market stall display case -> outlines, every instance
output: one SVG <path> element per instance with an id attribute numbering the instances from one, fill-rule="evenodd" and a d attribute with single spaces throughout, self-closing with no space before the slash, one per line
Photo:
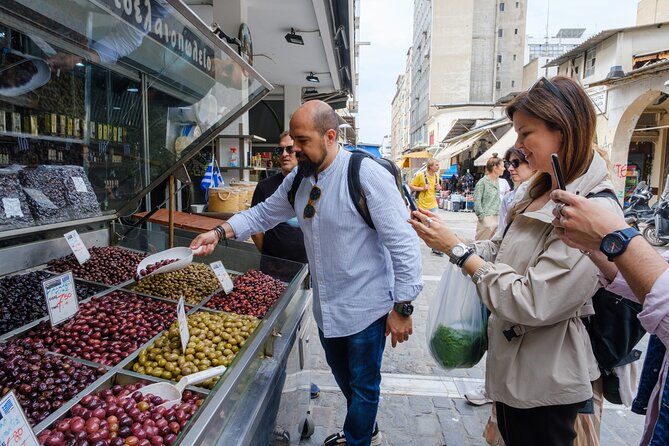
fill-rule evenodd
<path id="1" fill-rule="evenodd" d="M 75 438 L 99 444 L 296 444 L 302 434 L 309 404 L 309 378 L 306 364 L 311 300 L 305 265 L 259 255 L 252 245 L 232 241 L 178 273 L 182 276 L 154 281 L 155 276 L 135 282 L 135 266 L 147 255 L 175 246 L 187 246 L 196 234 L 181 230 L 175 236 L 155 226 L 134 227 L 124 218 L 139 210 L 151 210 L 152 193 L 160 189 L 223 130 L 262 98 L 272 87 L 178 0 L 117 1 L 113 0 L 7 0 L 0 4 L 0 304 L 0 380 L 5 391 L 13 390 L 41 441 L 50 444 L 74 444 Z M 113 406 L 136 389 L 139 383 L 170 381 L 218 365 L 228 367 L 220 377 L 191 387 L 177 411 L 156 414 L 158 402 L 137 397 L 129 408 Z M 54 326 L 50 323 L 41 282 L 69 270 L 73 275 L 80 307 L 74 318 Z M 183 350 L 175 341 L 177 294 L 184 295 L 191 338 Z M 208 265 L 219 260 L 236 279 L 232 293 L 223 293 Z M 64 235 L 76 229 L 92 258 L 81 264 L 74 258 Z M 80 418 L 86 419 L 85 432 L 95 438 L 83 439 Z M 125 415 L 134 419 L 129 427 Z"/>

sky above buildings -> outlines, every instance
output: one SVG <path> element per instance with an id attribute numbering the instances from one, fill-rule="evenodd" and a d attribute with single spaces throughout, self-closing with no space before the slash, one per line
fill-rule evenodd
<path id="1" fill-rule="evenodd" d="M 360 42 L 371 42 L 371 46 L 360 46 L 358 98 L 359 102 L 358 125 L 360 142 L 381 144 L 385 135 L 390 135 L 391 115 L 391 102 L 396 91 L 396 81 L 398 76 L 404 73 L 406 53 L 412 42 L 413 14 L 413 0 L 360 0 Z M 581 27 L 586 28 L 586 35 L 593 35 L 602 30 L 635 25 L 637 0 L 528 0 L 527 27 L 526 34 L 543 37 L 546 33 L 547 15 L 549 35 L 554 35 L 560 28 Z"/>

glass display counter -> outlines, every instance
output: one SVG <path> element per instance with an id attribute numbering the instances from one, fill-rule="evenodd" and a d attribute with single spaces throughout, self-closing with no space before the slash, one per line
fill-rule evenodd
<path id="1" fill-rule="evenodd" d="M 275 439 L 297 445 L 308 409 L 309 382 L 306 364 L 311 295 L 307 287 L 307 266 L 260 255 L 251 244 L 231 242 L 206 258 L 196 258 L 195 277 L 149 286 L 133 280 L 136 266 L 144 256 L 169 248 L 165 231 L 124 227 L 122 218 L 140 210 L 150 210 L 160 189 L 224 129 L 254 105 L 273 87 L 177 0 L 7 0 L 0 3 L 0 308 L 0 384 L 16 394 L 42 444 L 74 444 L 76 439 L 95 444 L 127 444 L 134 444 L 271 444 Z M 119 400 L 133 395 L 140 383 L 170 381 L 219 364 L 228 368 L 219 378 L 190 388 L 176 412 L 158 413 L 157 402 L 137 397 L 131 407 L 118 409 Z M 41 286 L 43 280 L 69 270 L 74 274 L 80 308 L 75 317 L 54 327 L 50 323 Z M 194 283 L 183 291 L 193 342 L 180 353 L 174 344 L 176 297 L 163 289 L 182 281 Z M 219 260 L 237 277 L 239 289 L 226 296 L 215 281 L 208 289 L 197 283 L 211 276 L 208 264 Z M 71 254 L 63 234 L 76 229 L 93 257 L 80 265 Z M 173 239 L 174 246 L 187 246 L 196 234 L 183 232 Z M 81 418 L 94 425 L 81 430 Z"/>

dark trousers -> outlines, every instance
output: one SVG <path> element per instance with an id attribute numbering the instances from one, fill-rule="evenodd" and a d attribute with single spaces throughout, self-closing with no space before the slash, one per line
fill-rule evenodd
<path id="1" fill-rule="evenodd" d="M 636 396 L 631 411 L 640 414 L 646 414 L 651 394 L 655 387 L 663 384 L 658 382 L 660 378 L 659 374 L 663 364 L 666 352 L 666 348 L 660 339 L 655 335 L 651 335 L 648 345 Z M 662 446 L 666 444 L 666 439 L 669 438 L 669 386 L 665 383 L 662 394 L 660 396 L 661 401 L 658 415 L 658 419 L 653 427 L 653 433 L 648 446 Z"/>
<path id="2" fill-rule="evenodd" d="M 327 361 L 338 385 L 347 400 L 347 413 L 343 429 L 348 446 L 366 446 L 370 444 L 378 408 L 380 392 L 381 372 L 381 365 L 385 342 L 386 315 L 382 317 L 360 332 L 350 336 L 335 338 L 325 338 L 320 329 L 319 336 L 325 352 Z"/>
<path id="3" fill-rule="evenodd" d="M 573 442 L 576 437 L 574 426 L 578 411 L 586 402 L 564 405 L 543 406 L 527 409 L 517 409 L 499 402 L 496 402 L 498 428 L 507 446 L 572 446 Z"/>

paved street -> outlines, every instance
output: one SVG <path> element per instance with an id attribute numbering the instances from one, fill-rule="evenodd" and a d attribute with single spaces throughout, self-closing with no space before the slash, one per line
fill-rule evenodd
<path id="1" fill-rule="evenodd" d="M 426 326 L 431 297 L 435 294 L 444 263 L 448 261 L 447 257 L 440 258 L 431 254 L 430 249 L 423 245 L 422 252 L 425 287 L 416 304 L 414 320 L 414 334 L 409 341 L 394 349 L 388 344 L 385 352 L 382 370 L 383 376 L 378 422 L 383 435 L 383 446 L 434 446 L 487 445 L 481 435 L 491 409 L 490 405 L 479 407 L 469 405 L 463 397 L 464 391 L 483 385 L 485 358 L 474 368 L 445 371 L 437 366 L 428 352 L 426 338 Z M 309 439 L 300 441 L 300 445 L 311 446 L 321 445 L 324 438 L 342 428 L 346 410 L 345 400 L 339 391 L 326 363 L 314 323 L 314 332 L 311 339 L 316 341 L 311 347 L 312 380 L 322 388 L 321 396 L 312 402 L 311 412 L 316 426 L 314 435 Z M 601 434 L 601 444 L 606 446 L 637 445 L 643 428 L 643 418 L 620 406 L 607 404 L 604 411 Z M 472 213 L 457 213 L 440 211 L 440 215 L 463 237 L 474 238 L 476 216 Z"/>

